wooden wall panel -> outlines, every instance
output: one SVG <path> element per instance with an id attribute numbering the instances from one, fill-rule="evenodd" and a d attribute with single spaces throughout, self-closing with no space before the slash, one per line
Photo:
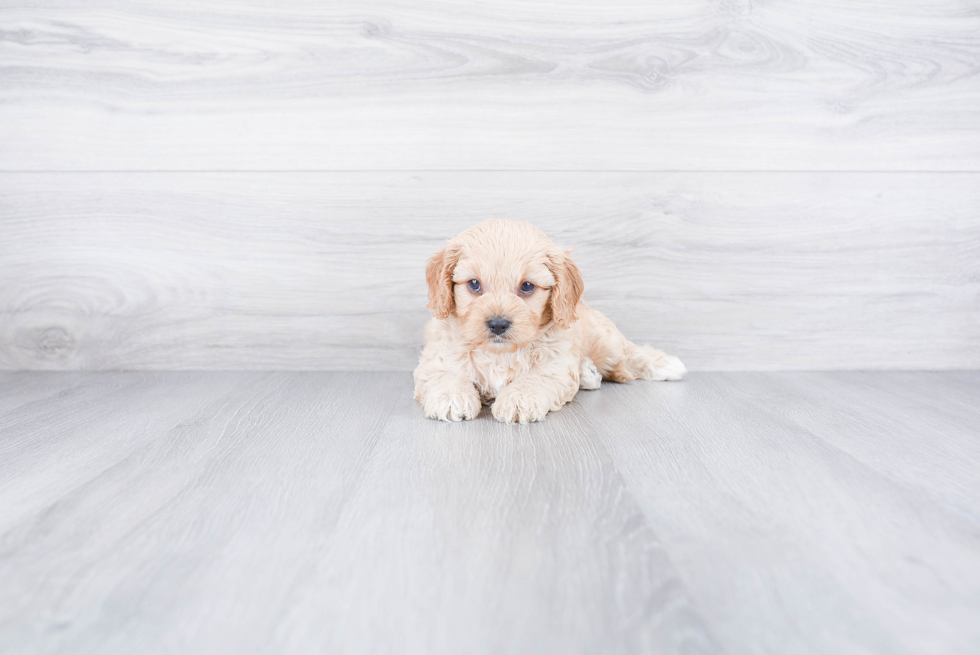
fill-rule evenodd
<path id="1" fill-rule="evenodd" d="M 0 369 L 411 369 L 415 363 L 425 319 L 424 260 L 451 235 L 488 216 L 530 220 L 575 254 L 586 278 L 586 299 L 614 319 L 629 337 L 676 352 L 694 369 L 927 369 L 980 367 L 980 173 L 731 173 L 368 172 L 358 173 L 9 173 L 0 176 Z"/>
<path id="2" fill-rule="evenodd" d="M 0 20 L 0 170 L 979 170 L 980 156 L 980 12 L 974 0 L 752 2 L 748 0 L 649 2 L 544 1 L 502 0 L 493 3 L 381 0 L 362 2 L 143 0 L 55 0 L 43 3 L 4 0 Z"/>

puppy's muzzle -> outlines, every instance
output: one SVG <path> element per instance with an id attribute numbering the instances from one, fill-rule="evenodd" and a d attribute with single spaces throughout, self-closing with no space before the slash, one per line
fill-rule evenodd
<path id="1" fill-rule="evenodd" d="M 511 322 L 509 319 L 499 316 L 495 316 L 486 321 L 487 327 L 492 334 L 496 336 L 501 336 L 509 330 L 511 326 Z"/>

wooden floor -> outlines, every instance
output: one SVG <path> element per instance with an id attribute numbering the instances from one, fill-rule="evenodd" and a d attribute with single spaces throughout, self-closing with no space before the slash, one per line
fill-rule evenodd
<path id="1" fill-rule="evenodd" d="M 408 373 L 173 373 L 0 373 L 0 651 L 7 653 L 618 653 L 976 653 L 980 634 L 980 373 L 701 373 L 679 383 L 606 384 L 535 426 L 498 425 L 486 416 L 464 425 L 426 421 L 412 399 Z"/>

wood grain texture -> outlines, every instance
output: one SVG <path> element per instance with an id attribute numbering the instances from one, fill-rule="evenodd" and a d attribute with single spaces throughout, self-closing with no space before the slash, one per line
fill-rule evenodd
<path id="1" fill-rule="evenodd" d="M 4 553 L 0 567 L 0 647 L 11 652 L 349 652 L 394 653 L 607 652 L 717 652 L 667 558 L 609 460 L 570 419 L 522 430 L 499 424 L 441 425 L 423 419 L 413 403 L 407 374 L 92 374 L 70 394 L 8 412 L 0 420 L 4 440 L 0 469 L 0 527 Z"/>
<path id="2" fill-rule="evenodd" d="M 56 0 L 44 3 L 4 0 L 0 22 L 0 170 L 463 170 L 980 170 L 980 12 L 974 0 L 753 2 L 749 0 L 598 3 L 592 0 L 489 3 L 385 0 L 331 3 L 247 1 Z"/>
<path id="3" fill-rule="evenodd" d="M 980 552 L 975 535 L 980 511 L 980 404 L 980 373 L 957 373 L 736 373 L 695 375 L 688 384 L 612 386 L 578 398 L 584 414 L 601 417 L 601 427 L 594 431 L 659 535 L 718 643 L 725 652 L 836 653 L 970 653 L 980 641 L 980 632 L 974 619 L 980 609 Z"/>
<path id="4" fill-rule="evenodd" d="M 0 410 L 0 652 L 77 653 L 596 653 L 972 653 L 980 636 L 980 554 L 975 527 L 980 517 L 979 373 L 696 373 L 682 383 L 612 385 L 587 393 L 537 426 L 504 426 L 488 418 L 451 426 L 423 419 L 405 373 L 18 373 L 0 373 L 0 400 L 16 388 L 22 397 Z"/>
<path id="5" fill-rule="evenodd" d="M 628 337 L 675 352 L 693 369 L 932 369 L 980 367 L 980 176 L 974 174 L 687 173 L 459 173 L 5 174 L 0 184 L 0 369 L 270 369 L 411 370 L 417 361 L 426 309 L 423 261 L 450 236 L 483 219 L 498 216 L 531 221 L 574 252 L 586 280 L 586 300 L 612 318 Z"/>

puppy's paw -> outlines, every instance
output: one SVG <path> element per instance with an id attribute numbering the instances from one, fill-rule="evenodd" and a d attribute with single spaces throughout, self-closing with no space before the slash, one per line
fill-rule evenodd
<path id="1" fill-rule="evenodd" d="M 635 376 L 640 379 L 658 381 L 672 381 L 682 379 L 687 371 L 686 367 L 679 359 L 648 347 L 644 347 L 636 350 L 630 357 L 629 367 Z"/>
<path id="2" fill-rule="evenodd" d="M 519 387 L 507 387 L 498 395 L 491 408 L 492 415 L 496 420 L 507 423 L 524 423 L 535 422 L 543 420 L 551 408 L 551 403 L 544 402 L 542 398 Z"/>
<path id="3" fill-rule="evenodd" d="M 474 419 L 479 415 L 481 408 L 480 398 L 474 387 L 470 386 L 469 389 L 462 387 L 454 390 L 432 391 L 423 399 L 422 405 L 426 417 L 443 421 L 457 421 Z"/>
<path id="4" fill-rule="evenodd" d="M 602 376 L 590 358 L 585 358 L 581 361 L 580 368 L 580 381 L 579 388 L 583 390 L 595 390 L 601 388 Z"/>

